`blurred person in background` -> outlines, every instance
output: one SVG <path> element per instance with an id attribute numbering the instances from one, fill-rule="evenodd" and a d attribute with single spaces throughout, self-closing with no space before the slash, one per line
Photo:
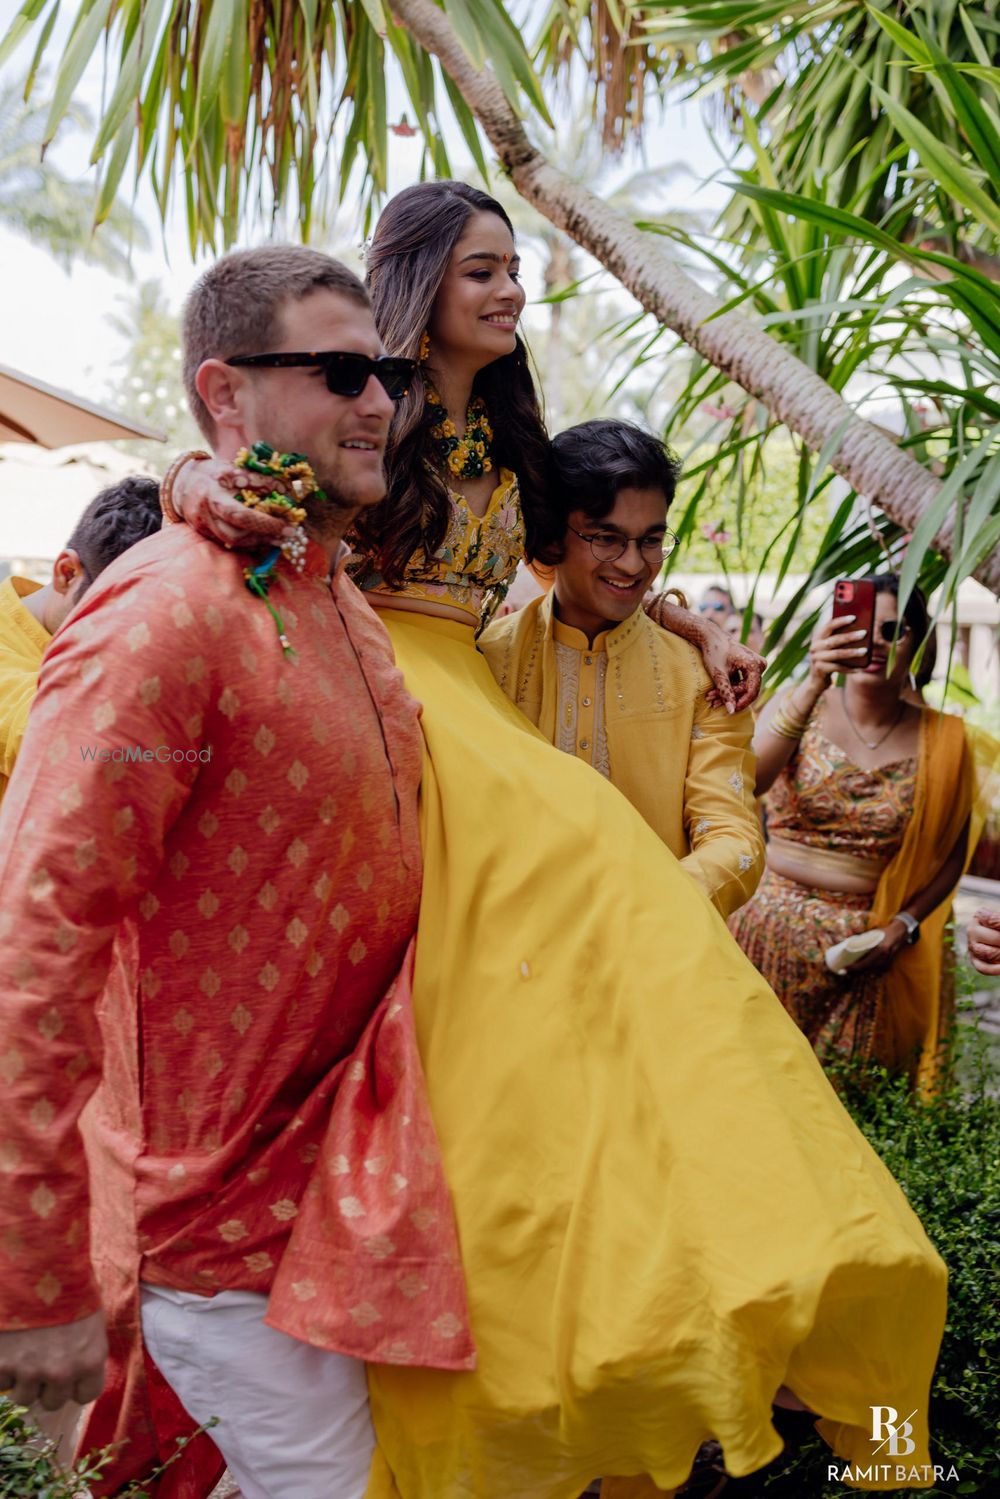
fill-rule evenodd
<path id="1" fill-rule="evenodd" d="M 721 625 L 726 617 L 732 613 L 735 608 L 734 601 L 729 589 L 722 585 L 709 585 L 704 592 L 698 606 L 698 612 L 714 620 Z"/>
<path id="2" fill-rule="evenodd" d="M 0 800 L 4 792 L 21 746 L 43 656 L 51 638 L 100 573 L 124 551 L 161 528 L 159 486 L 155 480 L 135 474 L 101 491 L 86 508 L 64 548 L 55 560 L 49 582 L 44 585 L 13 575 L 0 584 Z"/>
<path id="3" fill-rule="evenodd" d="M 808 677 L 771 702 L 761 715 L 754 744 L 758 759 L 757 794 L 767 794 L 769 840 L 765 875 L 755 896 L 729 923 L 737 940 L 822 1057 L 845 1056 L 910 1070 L 925 1088 L 932 1084 L 949 1018 L 941 983 L 943 937 L 952 899 L 982 821 L 976 767 L 961 720 L 911 702 L 907 691 L 911 661 L 930 627 L 926 604 L 915 590 L 898 619 L 898 579 L 888 574 L 875 576 L 874 650 L 868 667 L 853 666 L 866 649 L 851 616 L 828 620 L 817 629 L 810 647 Z M 833 945 L 870 929 L 882 932 L 881 940 L 840 975 L 828 969 L 824 955 Z M 838 674 L 846 672 L 843 688 L 832 685 Z"/>
<path id="4" fill-rule="evenodd" d="M 724 628 L 734 640 L 741 641 L 757 654 L 763 654 L 765 630 L 762 616 L 756 611 L 751 612 L 749 629 L 743 641 L 744 611 L 734 609 L 725 617 Z"/>

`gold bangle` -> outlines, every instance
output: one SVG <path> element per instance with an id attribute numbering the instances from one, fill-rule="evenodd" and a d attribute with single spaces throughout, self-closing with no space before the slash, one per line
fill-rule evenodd
<path id="1" fill-rule="evenodd" d="M 203 450 L 190 450 L 179 455 L 169 467 L 163 477 L 160 487 L 160 500 L 161 510 L 165 521 L 171 524 L 184 523 L 184 518 L 176 509 L 173 502 L 173 486 L 178 473 L 185 464 L 191 461 L 211 458 L 212 454 Z"/>
<path id="2" fill-rule="evenodd" d="M 661 596 L 665 602 L 673 596 L 680 608 L 690 612 L 690 605 L 684 592 L 679 588 L 675 586 L 670 586 L 662 591 Z"/>
<path id="3" fill-rule="evenodd" d="M 768 726 L 769 730 L 776 735 L 797 742 L 801 739 L 805 731 L 806 725 L 799 726 L 789 723 L 780 712 L 776 712 Z"/>
<path id="4" fill-rule="evenodd" d="M 794 689 L 790 689 L 778 704 L 768 727 L 777 735 L 794 741 L 800 740 L 808 727 L 811 715 L 804 715 L 794 707 L 791 700 Z"/>

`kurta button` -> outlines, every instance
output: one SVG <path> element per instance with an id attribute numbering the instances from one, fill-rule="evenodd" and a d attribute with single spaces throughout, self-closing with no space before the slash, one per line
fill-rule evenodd
<path id="1" fill-rule="evenodd" d="M 588 739 L 581 739 L 580 743 L 580 747 L 585 750 L 589 749 L 590 745 Z"/>
<path id="2" fill-rule="evenodd" d="M 593 661 L 592 656 L 588 655 L 584 659 L 587 666 L 591 665 Z"/>
<path id="3" fill-rule="evenodd" d="M 589 696 L 585 696 L 582 700 L 582 705 L 588 708 L 591 704 L 591 700 Z"/>

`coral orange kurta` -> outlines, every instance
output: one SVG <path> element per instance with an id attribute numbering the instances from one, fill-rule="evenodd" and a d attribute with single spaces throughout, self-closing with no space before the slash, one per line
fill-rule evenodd
<path id="1" fill-rule="evenodd" d="M 285 660 L 268 610 L 244 589 L 241 559 L 177 527 L 136 546 L 109 568 L 53 642 L 0 822 L 0 1071 L 6 1090 L 0 1138 L 0 1327 L 43 1326 L 84 1317 L 99 1306 L 95 1268 L 112 1321 L 113 1375 L 90 1428 L 93 1439 L 130 1438 L 108 1484 L 147 1471 L 177 1415 L 164 1388 L 154 1388 L 151 1423 L 137 1345 L 137 1280 L 208 1294 L 223 1288 L 272 1293 L 270 1321 L 310 1342 L 361 1356 L 466 1368 L 472 1359 L 455 1238 L 412 1033 L 406 968 L 387 999 L 415 928 L 420 888 L 417 794 L 422 759 L 417 706 L 404 689 L 383 629 L 341 569 L 331 582 L 325 553 L 312 546 L 302 577 L 283 569 L 272 594 L 299 659 Z M 88 1115 L 94 1243 L 88 1252 L 89 1180 L 77 1122 L 103 1071 L 104 1083 Z M 196 1494 L 180 1463 L 171 1468 L 161 1493 Z"/>

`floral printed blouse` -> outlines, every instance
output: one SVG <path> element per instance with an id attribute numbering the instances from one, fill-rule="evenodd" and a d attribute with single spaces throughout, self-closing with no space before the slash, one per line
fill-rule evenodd
<path id="1" fill-rule="evenodd" d="M 354 583 L 365 593 L 387 595 L 386 604 L 395 596 L 450 605 L 467 613 L 470 623 L 477 627 L 488 622 L 502 601 L 525 551 L 525 530 L 516 475 L 504 468 L 483 517 L 474 515 L 464 497 L 449 488 L 450 513 L 446 533 L 441 545 L 429 559 L 421 548 L 409 560 L 403 585 L 395 589 L 385 582 L 371 557 L 356 558 L 351 570 Z"/>
<path id="2" fill-rule="evenodd" d="M 822 732 L 817 715 L 810 722 L 797 751 L 767 794 L 768 835 L 816 848 L 825 848 L 877 860 L 885 866 L 899 849 L 914 802 L 918 757 L 912 756 L 868 770 L 855 765 L 844 751 Z"/>

